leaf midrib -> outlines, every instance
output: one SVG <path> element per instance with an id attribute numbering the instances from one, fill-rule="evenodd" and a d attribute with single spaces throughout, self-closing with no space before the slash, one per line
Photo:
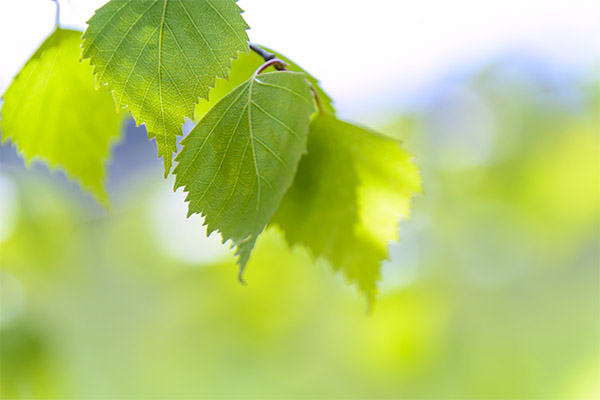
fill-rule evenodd
<path id="1" fill-rule="evenodd" d="M 166 11 L 168 0 L 164 0 L 163 13 L 161 19 L 159 35 L 158 52 L 158 68 L 157 75 L 158 73 L 159 95 L 159 101 L 161 108 L 161 116 L 163 128 L 164 143 L 166 146 L 166 129 L 164 107 L 163 101 L 162 86 L 162 76 L 161 72 L 162 66 L 162 40 Z"/>
<path id="2" fill-rule="evenodd" d="M 259 175 L 258 165 L 254 143 L 254 136 L 252 126 L 252 120 L 251 107 L 253 103 L 252 98 L 252 94 L 256 77 L 256 73 L 251 77 L 249 95 L 247 107 L 248 116 L 249 124 L 249 135 L 252 151 L 253 160 L 256 174 L 256 182 L 258 191 L 257 195 L 257 199 L 256 210 L 258 213 L 260 202 L 261 194 L 260 173 Z"/>
<path id="3" fill-rule="evenodd" d="M 102 81 L 105 73 L 113 59 L 115 55 L 120 48 L 122 44 L 129 34 L 141 19 L 157 4 L 159 0 L 155 0 L 148 9 L 147 9 L 142 13 L 138 17 L 121 38 L 119 42 L 112 52 L 103 69 L 100 76 L 98 77 L 98 81 Z M 107 22 L 103 27 L 98 33 L 96 37 L 100 36 L 101 31 L 109 24 Z M 120 8 L 115 14 L 125 7 L 126 5 L 130 4 L 132 0 L 131 0 Z M 91 43 L 88 47 L 91 48 Z M 169 0 L 165 0 L 165 3 Z"/>

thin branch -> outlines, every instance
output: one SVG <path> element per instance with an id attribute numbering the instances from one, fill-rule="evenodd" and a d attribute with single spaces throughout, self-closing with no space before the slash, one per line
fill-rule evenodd
<path id="1" fill-rule="evenodd" d="M 263 49 L 258 45 L 254 43 L 249 43 L 249 48 L 263 58 L 265 62 L 267 62 L 271 60 L 276 58 L 276 55 L 267 51 Z"/>
<path id="2" fill-rule="evenodd" d="M 318 111 L 322 114 L 324 113 L 324 109 L 322 103 L 318 94 L 312 83 L 308 82 L 310 86 L 311 91 L 315 100 L 315 102 L 317 106 Z"/>

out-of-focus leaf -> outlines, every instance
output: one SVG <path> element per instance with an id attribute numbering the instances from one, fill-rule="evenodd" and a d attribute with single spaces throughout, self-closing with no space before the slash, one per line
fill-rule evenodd
<path id="1" fill-rule="evenodd" d="M 95 91 L 91 68 L 79 62 L 79 45 L 81 32 L 59 28 L 49 36 L 21 70 L 5 93 L 1 119 L 2 141 L 11 140 L 24 157 L 27 163 L 38 158 L 52 167 L 59 167 L 88 190 L 102 203 L 107 204 L 108 199 L 103 187 L 105 173 L 104 162 L 109 155 L 111 142 L 119 136 L 121 118 L 116 112 L 109 94 Z"/>
<path id="2" fill-rule="evenodd" d="M 388 257 L 387 243 L 398 239 L 398 219 L 408 217 L 411 197 L 421 190 L 419 173 L 409 154 L 401 148 L 397 141 L 342 121 L 331 115 L 321 113 L 311 122 L 308 139 L 308 154 L 301 159 L 293 185 L 286 194 L 272 221 L 283 230 L 289 245 L 303 244 L 316 257 L 320 257 L 330 262 L 334 270 L 341 270 L 349 281 L 356 284 L 371 303 L 376 293 L 376 283 L 379 278 L 381 262 Z"/>
<path id="3" fill-rule="evenodd" d="M 182 142 L 183 148 L 176 159 L 178 163 L 174 171 L 176 178 L 175 188 L 183 186 L 188 195 L 186 199 L 189 203 L 189 215 L 199 213 L 204 215 L 209 233 L 215 230 L 219 230 L 224 241 L 231 240 L 236 249 L 242 271 L 247 262 L 255 241 L 279 206 L 282 197 L 292 181 L 301 155 L 305 151 L 309 120 L 314 108 L 312 95 L 304 74 L 293 72 L 272 72 L 254 76 L 231 92 L 214 106 Z"/>
<path id="4" fill-rule="evenodd" d="M 181 135 L 185 115 L 191 117 L 199 97 L 206 98 L 217 77 L 226 78 L 231 61 L 240 52 L 248 51 L 247 26 L 240 14 L 241 10 L 234 0 L 112 0 L 98 10 L 90 20 L 84 37 L 82 58 L 90 58 L 98 85 L 108 84 L 118 107 L 128 107 L 137 122 L 146 124 L 149 138 L 156 138 L 159 157 L 163 157 L 166 177 L 171 168 L 172 153 L 176 152 L 177 135 Z"/>

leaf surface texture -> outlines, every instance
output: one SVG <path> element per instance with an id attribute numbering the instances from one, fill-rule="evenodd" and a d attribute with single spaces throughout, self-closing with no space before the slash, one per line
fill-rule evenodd
<path id="1" fill-rule="evenodd" d="M 226 78 L 232 59 L 236 58 L 238 52 L 248 52 L 247 26 L 241 16 L 241 10 L 234 0 L 112 0 L 95 12 L 84 35 L 82 58 L 90 58 L 98 85 L 107 84 L 119 108 L 128 107 L 138 124 L 143 123 L 147 126 L 148 137 L 156 139 L 159 157 L 163 157 L 166 177 L 171 168 L 172 153 L 177 152 L 177 136 L 182 134 L 182 126 L 185 116 L 193 117 L 194 107 L 199 97 L 206 98 L 217 77 Z"/>
<path id="2" fill-rule="evenodd" d="M 292 72 L 268 72 L 258 76 L 254 75 L 220 100 L 204 117 L 182 142 L 183 147 L 176 159 L 178 163 L 174 171 L 176 178 L 175 188 L 182 187 L 188 193 L 189 215 L 197 213 L 204 215 L 208 233 L 217 230 L 221 233 L 223 241 L 231 240 L 239 257 L 238 261 L 243 271 L 256 240 L 278 207 L 284 193 L 292 182 L 300 157 L 305 151 L 309 121 L 314 109 L 312 94 L 304 74 Z"/>

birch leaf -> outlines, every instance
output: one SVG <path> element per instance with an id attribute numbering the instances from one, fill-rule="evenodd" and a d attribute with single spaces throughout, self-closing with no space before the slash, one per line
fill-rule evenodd
<path id="1" fill-rule="evenodd" d="M 11 140 L 28 163 L 38 159 L 53 167 L 61 168 L 84 188 L 89 191 L 103 204 L 107 205 L 108 199 L 103 186 L 105 174 L 104 161 L 108 158 L 111 144 L 120 134 L 121 117 L 115 111 L 114 103 L 108 93 L 94 90 L 94 81 L 90 67 L 79 62 L 81 32 L 59 28 L 49 36 L 22 68 L 5 93 L 0 122 L 2 141 Z"/>
<path id="2" fill-rule="evenodd" d="M 410 154 L 401 148 L 398 142 L 361 127 L 342 121 L 330 114 L 320 113 L 310 124 L 308 139 L 308 153 L 301 159 L 294 182 L 286 194 L 272 222 L 281 229 L 290 245 L 304 245 L 315 257 L 327 260 L 336 271 L 340 270 L 350 283 L 355 283 L 371 304 L 374 299 L 382 261 L 388 258 L 388 243 L 398 240 L 398 219 L 408 217 L 411 198 L 421 190 L 421 180 Z"/>
<path id="3" fill-rule="evenodd" d="M 248 27 L 240 15 L 241 11 L 234 0 L 111 0 L 96 12 L 88 22 L 88 28 L 84 35 L 82 58 L 89 58 L 94 70 L 97 85 L 107 85 L 113 96 L 118 108 L 128 107 L 138 124 L 145 123 L 149 138 L 156 138 L 158 156 L 163 158 L 166 176 L 171 168 L 172 154 L 177 151 L 177 136 L 182 135 L 182 125 L 186 116 L 192 118 L 195 105 L 199 97 L 206 98 L 217 77 L 227 78 L 231 60 L 237 57 L 237 52 L 248 52 L 248 39 L 245 31 Z"/>
<path id="4" fill-rule="evenodd" d="M 204 117 L 182 142 L 183 147 L 176 159 L 178 163 L 174 171 L 176 178 L 175 188 L 182 187 L 188 194 L 186 199 L 189 203 L 189 215 L 197 213 L 204 215 L 208 233 L 219 230 L 224 242 L 230 240 L 236 251 L 242 273 L 257 238 L 279 206 L 282 197 L 292 182 L 300 157 L 305 151 L 309 120 L 314 108 L 312 94 L 304 74 L 292 72 L 270 72 L 253 76 L 220 100 Z"/>

